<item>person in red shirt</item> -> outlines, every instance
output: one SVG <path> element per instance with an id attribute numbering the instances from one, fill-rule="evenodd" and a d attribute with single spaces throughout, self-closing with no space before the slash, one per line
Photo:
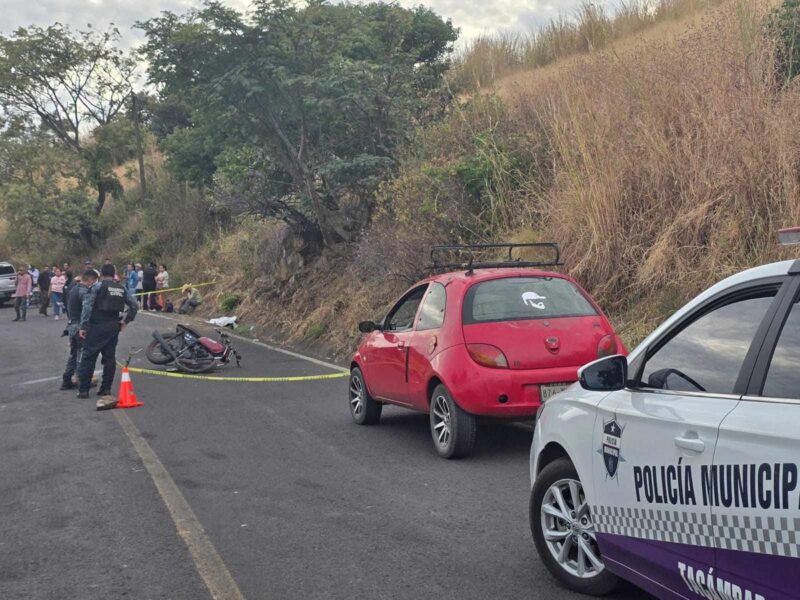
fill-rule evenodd
<path id="1" fill-rule="evenodd" d="M 28 302 L 32 294 L 33 285 L 32 276 L 27 272 L 27 267 L 23 266 L 18 269 L 16 283 L 16 290 L 14 295 L 15 301 L 14 305 L 16 316 L 15 321 L 26 321 Z"/>

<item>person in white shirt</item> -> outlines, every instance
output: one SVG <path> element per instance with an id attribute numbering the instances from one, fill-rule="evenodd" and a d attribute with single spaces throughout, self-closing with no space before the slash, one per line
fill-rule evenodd
<path id="1" fill-rule="evenodd" d="M 143 287 L 143 274 L 144 276 L 142 265 L 141 263 L 136 263 L 135 268 L 137 272 L 138 278 L 136 288 L 136 299 L 141 306 L 144 296 L 142 295 Z"/>

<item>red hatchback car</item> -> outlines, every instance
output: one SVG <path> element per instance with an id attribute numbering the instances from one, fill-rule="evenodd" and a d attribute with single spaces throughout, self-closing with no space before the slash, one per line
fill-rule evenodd
<path id="1" fill-rule="evenodd" d="M 433 275 L 411 287 L 396 303 L 381 323 L 363 322 L 358 326 L 366 335 L 352 359 L 349 396 L 351 416 L 357 424 L 377 424 L 384 402 L 428 413 L 435 449 L 444 458 L 466 457 L 475 445 L 477 416 L 523 420 L 534 417 L 541 403 L 576 381 L 578 368 L 601 357 L 625 352 L 623 344 L 594 300 L 571 277 L 539 268 L 558 265 L 558 247 L 553 244 L 508 244 L 461 247 L 438 247 L 433 250 L 508 248 L 509 261 L 443 265 L 447 267 L 463 266 L 461 271 Z M 555 260 L 544 263 L 510 259 L 513 248 L 547 245 L 555 251 Z"/>

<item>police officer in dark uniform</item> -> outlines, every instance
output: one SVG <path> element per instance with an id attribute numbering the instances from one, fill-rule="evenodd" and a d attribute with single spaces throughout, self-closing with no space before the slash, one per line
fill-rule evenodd
<path id="1" fill-rule="evenodd" d="M 101 280 L 94 284 L 84 297 L 80 319 L 79 334 L 84 341 L 82 355 L 78 369 L 79 389 L 78 398 L 87 398 L 98 355 L 102 354 L 103 373 L 101 386 L 98 392 L 99 399 L 97 403 L 98 411 L 115 407 L 117 401 L 110 395 L 116 368 L 116 360 L 115 353 L 119 335 L 126 325 L 134 320 L 138 309 L 137 302 L 123 284 L 114 282 L 115 268 L 112 264 L 104 264 L 101 269 Z M 127 310 L 123 321 L 121 316 L 127 305 Z"/>
<path id="2" fill-rule="evenodd" d="M 62 379 L 61 390 L 71 390 L 77 387 L 72 380 L 78 365 L 83 341 L 79 335 L 79 327 L 83 300 L 97 280 L 97 274 L 92 270 L 87 270 L 81 275 L 74 278 L 73 284 L 66 298 L 65 304 L 67 308 L 68 320 L 67 331 L 70 347 L 70 353 Z"/>

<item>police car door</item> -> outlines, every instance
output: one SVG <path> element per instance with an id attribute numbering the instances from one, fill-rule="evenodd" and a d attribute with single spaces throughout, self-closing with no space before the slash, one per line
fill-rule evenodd
<path id="1" fill-rule="evenodd" d="M 730 597 L 775 600 L 800 597 L 800 441 L 800 297 L 800 268 L 798 274 L 789 278 L 785 296 L 767 333 L 743 399 L 722 423 L 713 468 L 703 485 L 711 506 L 718 546 L 714 587 L 725 592 L 731 588 Z"/>
<path id="2" fill-rule="evenodd" d="M 733 410 L 740 397 L 734 388 L 759 326 L 773 303 L 776 287 L 741 289 L 711 298 L 668 329 L 633 361 L 629 375 L 632 380 L 626 389 L 611 394 L 601 401 L 594 436 L 596 453 L 594 474 L 597 506 L 593 510 L 598 541 L 604 558 L 613 569 L 661 597 L 689 598 L 683 578 L 689 565 L 693 571 L 713 568 L 715 559 L 710 507 L 703 502 L 700 473 L 712 465 L 719 426 L 725 416 Z"/>

